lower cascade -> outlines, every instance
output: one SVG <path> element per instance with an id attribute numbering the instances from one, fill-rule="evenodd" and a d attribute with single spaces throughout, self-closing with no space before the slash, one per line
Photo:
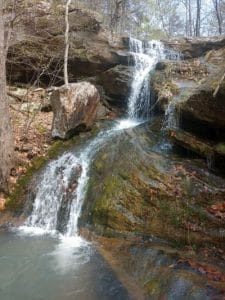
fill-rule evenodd
<path id="1" fill-rule="evenodd" d="M 25 223 L 20 229 L 35 234 L 60 232 L 64 236 L 68 237 L 73 236 L 78 236 L 78 221 L 85 196 L 87 184 L 89 179 L 89 169 L 93 158 L 95 154 L 101 147 L 105 143 L 113 136 L 125 129 L 133 127 L 150 118 L 151 110 L 151 98 L 149 78 L 149 74 L 154 68 L 158 60 L 164 58 L 164 47 L 159 41 L 153 41 L 144 43 L 136 39 L 130 38 L 130 51 L 134 60 L 135 72 L 132 84 L 131 91 L 128 101 L 127 119 L 119 120 L 115 126 L 110 129 L 107 129 L 99 133 L 95 138 L 88 142 L 81 150 L 76 153 L 70 152 L 65 154 L 58 159 L 49 163 L 42 175 L 37 190 L 32 213 Z"/>

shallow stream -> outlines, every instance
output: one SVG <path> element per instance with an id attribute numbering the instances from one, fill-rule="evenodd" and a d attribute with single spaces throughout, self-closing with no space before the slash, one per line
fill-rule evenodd
<path id="1" fill-rule="evenodd" d="M 116 299 L 120 300 L 131 299 L 126 290 L 118 280 L 113 272 L 104 260 L 91 245 L 87 243 L 80 238 L 73 238 L 61 239 L 52 237 L 47 235 L 41 236 L 31 236 L 22 234 L 18 232 L 13 233 L 4 232 L 0 232 L 0 299 L 3 300 L 54 300 L 73 300 L 77 299 L 82 300 L 105 300 Z"/>

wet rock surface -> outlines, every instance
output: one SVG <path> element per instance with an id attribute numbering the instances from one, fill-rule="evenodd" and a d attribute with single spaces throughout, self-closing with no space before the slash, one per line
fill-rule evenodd
<path id="1" fill-rule="evenodd" d="M 224 296 L 224 284 L 210 280 L 197 269 L 190 267 L 184 257 L 189 257 L 190 262 L 192 259 L 193 253 L 186 251 L 180 251 L 170 247 L 168 245 L 158 242 L 153 238 L 149 240 L 128 240 L 122 241 L 118 239 L 97 237 L 98 244 L 101 244 L 100 252 L 115 270 L 120 275 L 121 269 L 125 269 L 131 280 L 134 279 L 144 288 L 146 295 L 140 295 L 140 299 L 195 299 L 222 299 Z M 124 284 L 126 285 L 126 280 Z"/>
<path id="2" fill-rule="evenodd" d="M 121 107 L 126 108 L 128 95 L 130 94 L 131 90 L 131 85 L 134 73 L 134 68 L 129 66 L 117 65 L 117 66 L 108 70 L 100 75 L 98 83 L 104 88 L 105 93 L 107 97 L 107 101 L 112 105 Z"/>
<path id="3" fill-rule="evenodd" d="M 190 240 L 195 244 L 210 243 L 221 244 L 224 238 L 219 232 L 224 230 L 224 226 L 219 220 L 214 224 L 215 218 L 211 218 L 207 212 L 207 206 L 223 198 L 225 189 L 224 180 L 208 172 L 206 165 L 202 164 L 201 160 L 191 163 L 189 159 L 182 159 L 172 153 L 167 153 L 162 149 L 167 146 L 159 142 L 157 135 L 148 125 L 143 125 L 137 128 L 129 130 L 117 138 L 113 138 L 112 142 L 97 154 L 93 164 L 86 202 L 85 201 L 80 224 L 85 224 L 97 232 L 107 235 L 148 234 L 154 234 L 160 238 L 168 239 L 175 242 L 187 243 L 186 229 L 196 222 L 197 230 L 190 231 Z M 214 234 L 217 229 L 218 233 L 216 240 Z"/>
<path id="4" fill-rule="evenodd" d="M 224 165 L 224 158 L 223 143 L 225 135 L 225 126 L 224 122 L 225 118 L 224 91 L 224 59 L 225 51 L 223 47 L 223 40 L 217 40 L 217 46 L 212 46 L 213 41 L 205 40 L 206 45 L 202 49 L 208 49 L 206 55 L 200 58 L 184 60 L 177 62 L 161 62 L 156 66 L 156 70 L 151 79 L 152 84 L 156 97 L 157 106 L 159 111 L 166 111 L 166 118 L 169 116 L 175 120 L 168 120 L 172 124 L 167 124 L 169 136 L 174 143 L 196 153 L 196 152 L 207 159 L 211 157 L 214 163 L 222 169 Z M 191 41 L 186 41 L 183 46 L 182 41 L 176 43 L 178 47 L 184 46 L 188 43 L 193 46 Z M 203 41 L 194 40 L 194 45 L 199 47 Z M 171 108 L 173 111 L 173 117 L 171 113 Z M 197 55 L 203 55 L 203 51 L 202 53 Z"/>
<path id="5" fill-rule="evenodd" d="M 224 179 L 210 173 L 202 160 L 197 158 L 191 160 L 187 157 L 182 157 L 171 150 L 162 142 L 156 133 L 160 125 L 155 122 L 150 126 L 146 124 L 126 131 L 119 136 L 113 138 L 110 144 L 106 145 L 99 152 L 94 159 L 86 198 L 80 220 L 80 226 L 106 238 L 106 244 L 103 237 L 99 237 L 101 247 L 116 264 L 115 268 L 126 270 L 127 274 L 139 282 L 148 295 L 146 299 L 158 299 L 168 294 L 170 299 L 209 299 L 223 295 L 224 290 L 223 275 L 224 263 L 217 249 L 224 255 L 224 220 L 210 213 L 209 206 L 224 200 L 225 190 Z M 218 280 L 211 276 L 210 270 L 216 274 L 220 274 Z M 125 243 L 128 239 L 133 242 Z M 191 261 L 198 261 L 199 265 Z M 114 245 L 113 239 L 117 240 Z"/>

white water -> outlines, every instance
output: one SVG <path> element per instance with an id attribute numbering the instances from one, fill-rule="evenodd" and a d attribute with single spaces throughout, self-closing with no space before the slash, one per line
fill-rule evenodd
<path id="1" fill-rule="evenodd" d="M 163 128 L 164 130 L 171 129 L 175 129 L 179 127 L 179 116 L 176 110 L 176 101 L 174 100 L 172 100 L 168 105 L 166 109 L 165 114 Z"/>
<path id="2" fill-rule="evenodd" d="M 118 131 L 136 126 L 139 123 L 129 120 L 120 120 L 117 125 L 112 128 L 99 133 L 96 137 L 85 145 L 80 152 L 74 154 L 71 152 L 65 154 L 58 159 L 50 162 L 39 180 L 39 185 L 33 207 L 33 211 L 31 215 L 20 229 L 24 232 L 32 235 L 53 234 L 57 234 L 57 229 L 58 213 L 64 198 L 68 196 L 68 192 L 73 199 L 71 204 L 68 222 L 64 233 L 64 237 L 78 236 L 78 220 L 86 192 L 87 185 L 89 178 L 89 169 L 92 160 L 96 152 L 114 135 L 118 133 Z M 72 179 L 76 173 L 76 170 L 81 168 L 81 172 L 77 182 L 77 188 L 72 192 L 70 188 Z"/>
<path id="3" fill-rule="evenodd" d="M 66 153 L 58 159 L 49 163 L 39 180 L 39 184 L 34 202 L 32 214 L 21 228 L 22 231 L 33 235 L 47 233 L 55 234 L 58 230 L 59 216 L 61 208 L 68 203 L 68 218 L 66 227 L 61 237 L 70 239 L 74 237 L 71 241 L 80 246 L 82 242 L 79 237 L 78 226 L 78 221 L 85 196 L 89 177 L 89 169 L 94 156 L 97 152 L 112 136 L 125 129 L 137 126 L 144 119 L 149 118 L 149 112 L 151 107 L 150 98 L 149 73 L 155 66 L 158 60 L 163 57 L 163 47 L 161 43 L 157 41 L 153 41 L 148 43 L 144 46 L 142 42 L 131 38 L 130 44 L 131 52 L 134 58 L 135 64 L 135 73 L 132 86 L 132 91 L 128 101 L 128 118 L 120 121 L 112 128 L 99 133 L 96 137 L 87 143 L 81 150 L 76 153 Z"/>
<path id="4" fill-rule="evenodd" d="M 131 52 L 133 56 L 135 64 L 135 72 L 132 87 L 131 94 L 129 98 L 128 105 L 128 116 L 132 119 L 149 119 L 151 114 L 151 109 L 152 105 L 151 101 L 152 99 L 151 94 L 149 73 L 154 69 L 156 64 L 160 59 L 164 59 L 165 57 L 163 44 L 158 41 L 152 41 L 147 43 L 131 38 L 130 41 L 130 46 Z"/>

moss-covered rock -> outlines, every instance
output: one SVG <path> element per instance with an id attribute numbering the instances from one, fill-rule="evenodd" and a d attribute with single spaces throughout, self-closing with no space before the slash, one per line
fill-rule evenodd
<path id="1" fill-rule="evenodd" d="M 212 175 L 204 176 L 204 172 L 198 165 L 163 155 L 157 147 L 158 140 L 150 129 L 145 125 L 128 131 L 115 138 L 97 154 L 92 166 L 86 200 L 84 204 L 80 224 L 106 236 L 145 235 L 149 236 L 154 235 L 178 245 L 190 244 L 200 246 L 205 243 L 222 244 L 223 237 L 218 235 L 215 239 L 215 230 L 223 230 L 220 222 L 215 222 L 207 212 L 207 207 L 223 196 L 224 181 Z M 220 193 L 215 194 L 216 190 Z"/>

